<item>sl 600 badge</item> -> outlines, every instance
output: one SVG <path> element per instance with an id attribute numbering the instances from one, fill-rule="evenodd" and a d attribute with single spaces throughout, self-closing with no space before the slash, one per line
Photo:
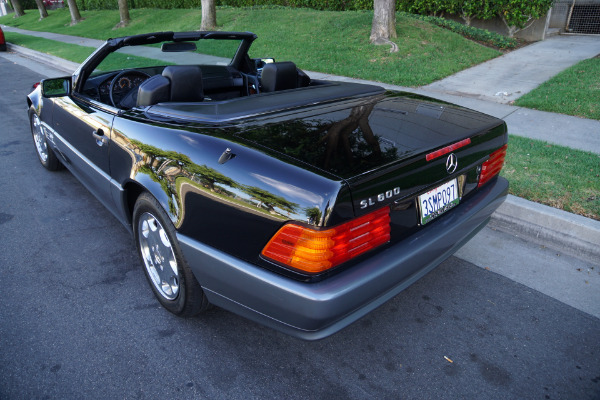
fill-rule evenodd
<path id="1" fill-rule="evenodd" d="M 373 197 L 369 197 L 368 199 L 361 200 L 359 204 L 361 209 L 364 209 L 371 206 L 375 205 L 379 202 L 383 202 L 387 199 L 390 199 L 400 194 L 400 187 L 395 187 L 395 188 L 379 194 Z"/>

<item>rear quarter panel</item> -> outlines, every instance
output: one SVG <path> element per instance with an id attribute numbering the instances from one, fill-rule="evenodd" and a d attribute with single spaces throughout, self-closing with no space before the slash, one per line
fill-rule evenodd
<path id="1" fill-rule="evenodd" d="M 323 176 L 274 158 L 263 152 L 236 141 L 227 129 L 203 126 L 164 124 L 135 118 L 117 117 L 114 122 L 110 156 L 112 177 L 124 187 L 134 181 L 153 194 L 167 212 L 179 233 L 253 263 L 266 263 L 258 258 L 262 248 L 279 227 L 288 220 L 295 220 L 314 225 L 321 225 L 330 215 L 333 206 L 339 198 L 345 196 L 346 185 L 342 181 Z"/>

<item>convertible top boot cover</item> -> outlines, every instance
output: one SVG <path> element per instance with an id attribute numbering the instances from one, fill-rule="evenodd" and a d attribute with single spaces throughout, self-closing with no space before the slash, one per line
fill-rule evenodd
<path id="1" fill-rule="evenodd" d="M 155 75 L 142 83 L 138 88 L 137 105 L 139 107 L 147 107 L 162 102 L 169 101 L 170 95 L 170 83 L 168 79 L 161 75 Z"/>

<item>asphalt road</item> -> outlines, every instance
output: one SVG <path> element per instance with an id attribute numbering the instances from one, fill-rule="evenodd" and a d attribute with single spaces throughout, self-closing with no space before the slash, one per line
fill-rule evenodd
<path id="1" fill-rule="evenodd" d="M 262 399 L 266 398 L 349 399 L 429 399 L 452 398 L 495 399 L 600 399 L 600 320 L 517 282 L 454 257 L 376 311 L 341 332 L 320 342 L 303 342 L 255 324 L 218 308 L 198 318 L 178 319 L 162 309 L 152 295 L 134 251 L 133 242 L 124 228 L 66 171 L 51 173 L 42 168 L 37 161 L 27 120 L 25 96 L 30 86 L 42 76 L 0 57 L 0 109 L 3 113 L 0 128 L 0 377 L 0 399 L 161 398 Z"/>

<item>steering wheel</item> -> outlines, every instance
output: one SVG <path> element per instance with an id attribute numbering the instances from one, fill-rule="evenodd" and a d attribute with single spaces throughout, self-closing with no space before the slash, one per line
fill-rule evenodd
<path id="1" fill-rule="evenodd" d="M 133 69 L 122 71 L 112 78 L 109 88 L 110 101 L 114 107 L 131 108 L 136 105 L 137 97 L 137 90 L 140 84 L 131 85 L 131 81 L 129 78 L 130 85 L 127 92 L 115 101 L 115 88 L 119 91 L 125 89 L 116 84 L 121 78 L 128 75 L 144 77 L 144 81 L 150 77 L 147 73 Z"/>

